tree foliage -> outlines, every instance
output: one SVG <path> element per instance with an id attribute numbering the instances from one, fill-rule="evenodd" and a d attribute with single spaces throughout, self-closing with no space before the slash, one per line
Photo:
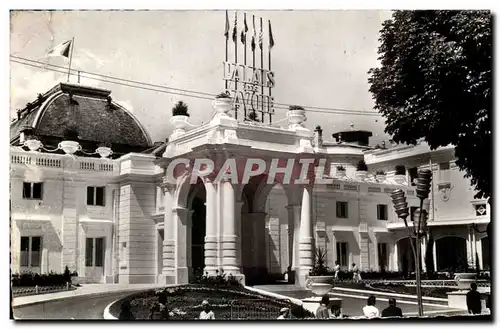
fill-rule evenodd
<path id="1" fill-rule="evenodd" d="M 392 135 L 394 140 L 399 143 L 416 144 L 417 140 L 423 137 L 432 149 L 453 144 L 455 148 L 456 163 L 471 181 L 477 192 L 476 198 L 490 197 L 492 188 L 492 125 L 491 120 L 492 98 L 492 14 L 488 11 L 395 11 L 391 19 L 384 22 L 380 34 L 379 58 L 381 65 L 369 71 L 370 90 L 375 101 L 375 107 L 386 119 L 385 132 Z"/>

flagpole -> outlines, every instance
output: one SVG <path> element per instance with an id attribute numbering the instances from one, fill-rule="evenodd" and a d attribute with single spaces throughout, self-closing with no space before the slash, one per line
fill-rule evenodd
<path id="1" fill-rule="evenodd" d="M 229 36 L 228 23 L 229 25 L 228 18 L 228 12 L 226 9 L 226 24 L 225 28 L 227 29 L 226 33 L 225 50 L 225 61 L 227 64 L 228 60 L 228 40 Z M 228 81 L 226 78 L 225 83 L 225 91 L 229 90 L 228 89 Z"/>
<path id="2" fill-rule="evenodd" d="M 71 45 L 71 49 L 69 63 L 68 74 L 67 78 L 67 82 L 69 82 L 70 78 L 70 74 L 72 61 L 72 58 L 74 46 L 74 36 L 72 39 Z"/>
<path id="3" fill-rule="evenodd" d="M 264 81 L 263 70 L 263 24 L 263 20 L 261 16 L 260 19 L 260 28 L 259 41 L 261 60 L 261 85 L 262 105 L 261 103 L 262 113 L 261 112 L 262 121 L 260 122 L 264 123 L 264 97 L 263 99 L 264 92 L 263 79 Z"/>
<path id="4" fill-rule="evenodd" d="M 234 32 L 235 37 L 233 41 L 234 41 L 235 49 L 235 62 L 236 66 L 235 68 L 237 71 L 238 67 L 237 65 L 238 63 L 237 57 L 238 59 L 237 52 L 238 44 L 237 21 L 237 11 L 235 11 L 235 24 L 233 34 Z M 235 76 L 235 97 L 237 100 L 238 86 L 238 82 Z M 240 104 L 235 104 L 235 118 L 237 121 L 238 117 L 238 105 Z"/>
<path id="5" fill-rule="evenodd" d="M 269 106 L 270 105 L 272 93 L 271 86 L 269 86 L 269 97 L 267 105 L 268 107 L 269 120 L 269 124 L 271 124 L 272 118 L 272 117 Z M 271 72 L 271 46 L 269 43 L 268 52 L 268 56 L 269 72 Z M 269 26 L 269 33 L 271 33 L 271 25 L 270 20 L 268 20 Z M 268 41 L 271 42 L 271 40 Z M 271 37 L 271 34 L 270 35 Z"/>
<path id="6" fill-rule="evenodd" d="M 245 69 L 246 71 L 247 59 L 247 37 L 246 32 L 247 34 L 246 26 L 247 28 L 246 21 L 246 13 L 244 13 L 244 26 L 242 31 L 243 31 L 245 37 L 244 40 L 244 61 Z M 247 117 L 247 114 L 246 105 L 244 102 L 244 121 Z"/>
<path id="7" fill-rule="evenodd" d="M 255 48 L 256 44 L 255 44 L 257 40 L 255 40 L 256 35 L 255 26 L 255 15 L 252 15 L 252 28 L 253 26 L 252 35 L 253 40 L 252 55 L 252 60 L 253 58 L 252 67 L 253 71 L 251 72 L 254 72 L 256 68 L 255 57 Z M 252 106 L 253 117 L 256 121 L 257 120 L 255 108 L 256 107 Z M 252 85 L 252 92 L 254 90 Z"/>

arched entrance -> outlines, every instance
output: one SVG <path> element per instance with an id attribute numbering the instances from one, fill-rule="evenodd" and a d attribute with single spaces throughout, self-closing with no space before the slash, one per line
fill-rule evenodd
<path id="1" fill-rule="evenodd" d="M 194 197 L 191 207 L 193 211 L 191 223 L 191 266 L 194 279 L 195 278 L 203 274 L 203 270 L 205 266 L 204 249 L 204 243 L 206 228 L 206 207 L 204 202 L 205 201 L 198 197 Z"/>
<path id="2" fill-rule="evenodd" d="M 399 253 L 398 262 L 398 268 L 405 276 L 415 271 L 415 262 L 410 240 L 410 238 L 404 238 L 397 241 L 398 255 Z M 413 243 L 415 243 L 415 239 L 413 239 Z"/>
<path id="3" fill-rule="evenodd" d="M 452 236 L 449 236 L 438 239 L 436 242 L 437 270 L 440 271 L 452 271 L 452 272 L 464 270 L 467 268 L 467 260 L 466 239 L 460 237 Z"/>

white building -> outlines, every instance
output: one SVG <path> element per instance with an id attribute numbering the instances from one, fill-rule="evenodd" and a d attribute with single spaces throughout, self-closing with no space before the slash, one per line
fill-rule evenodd
<path id="1" fill-rule="evenodd" d="M 404 225 L 395 215 L 389 196 L 394 188 L 405 190 L 411 206 L 419 206 L 410 182 L 416 168 L 431 168 L 433 172 L 427 239 L 434 240 L 434 268 L 442 270 L 465 263 L 474 268 L 477 259 L 481 269 L 489 265 L 489 245 L 485 230 L 490 218 L 490 210 L 486 200 L 473 200 L 474 190 L 455 165 L 453 147 L 431 151 L 426 144 L 374 149 L 367 146 L 369 132 L 343 132 L 336 142 L 322 142 L 321 132 L 306 129 L 302 113 L 289 113 L 288 125 L 279 128 L 237 121 L 230 116 L 231 104 L 223 99 L 214 100 L 215 115 L 209 123 L 186 131 L 185 119 L 171 119 L 175 129 L 168 142 L 153 144 L 141 124 L 124 108 L 111 100 L 109 91 L 61 83 L 26 107 L 11 125 L 11 271 L 61 272 L 67 264 L 85 282 L 128 283 L 187 283 L 199 268 L 213 274 L 218 268 L 253 283 L 269 274 L 283 274 L 289 266 L 295 273 L 298 283 L 302 284 L 314 261 L 314 249 L 319 247 L 327 250 L 327 264 L 331 267 L 336 259 L 346 268 L 355 262 L 361 270 L 411 270 L 413 262 Z M 233 184 L 229 181 L 218 182 L 207 176 L 191 185 L 189 173 L 174 180 L 168 178 L 165 170 L 171 161 L 180 158 L 212 158 L 216 163 L 235 157 L 239 169 L 247 158 L 261 158 L 267 163 L 266 172 L 251 178 L 248 184 Z M 272 159 L 288 160 L 300 158 L 326 159 L 326 175 L 334 179 L 328 184 L 305 185 L 281 184 L 279 178 L 268 185 L 267 175 Z M 76 134 L 82 149 L 73 156 L 65 155 L 56 145 Z M 114 151 L 110 158 L 95 156 L 95 149 L 103 143 Z M 356 176 L 356 163 L 362 159 L 369 165 L 367 177 Z M 406 178 L 394 177 L 394 165 L 404 165 L 410 171 Z M 373 172 L 383 169 L 388 175 L 375 179 Z M 346 178 L 336 171 L 338 164 L 346 167 Z M 39 140 L 44 146 L 39 149 L 34 141 Z"/>

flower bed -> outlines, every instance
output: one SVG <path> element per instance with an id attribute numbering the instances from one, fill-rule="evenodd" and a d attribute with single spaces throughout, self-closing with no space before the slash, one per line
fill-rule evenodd
<path id="1" fill-rule="evenodd" d="M 301 307 L 290 302 L 262 296 L 248 290 L 243 287 L 220 287 L 197 285 L 187 285 L 174 288 L 167 288 L 163 290 L 152 290 L 131 295 L 117 303 L 113 304 L 109 311 L 117 318 L 120 312 L 121 304 L 125 301 L 129 301 L 132 307 L 131 309 L 136 319 L 149 319 L 150 310 L 158 305 L 159 294 L 165 294 L 167 298 L 167 305 L 171 313 L 170 320 L 190 320 L 197 319 L 202 309 L 201 304 L 203 300 L 208 300 L 216 318 L 225 320 L 238 319 L 276 319 L 279 314 L 279 310 L 284 307 L 288 307 L 292 309 L 296 317 L 304 317 L 313 315 Z"/>

